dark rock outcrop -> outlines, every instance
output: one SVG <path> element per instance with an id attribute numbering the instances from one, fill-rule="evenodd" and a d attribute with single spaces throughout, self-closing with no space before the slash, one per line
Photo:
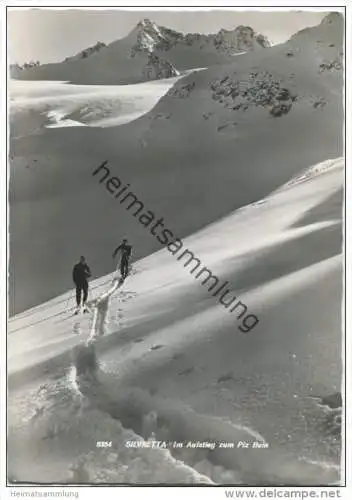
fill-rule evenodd
<path id="1" fill-rule="evenodd" d="M 343 70 L 343 64 L 341 59 L 339 58 L 337 58 L 333 60 L 328 62 L 324 62 L 320 64 L 319 68 L 321 72 L 326 71 L 337 70 L 335 71 Z"/>
<path id="2" fill-rule="evenodd" d="M 195 87 L 195 82 L 191 82 L 193 83 L 184 84 L 179 87 L 174 87 L 169 90 L 167 95 L 180 98 L 184 98 L 188 97 Z"/>
<path id="3" fill-rule="evenodd" d="M 173 65 L 166 60 L 159 57 L 152 53 L 150 53 L 149 56 L 148 61 L 142 72 L 144 78 L 148 80 L 164 79 L 167 78 L 174 77 L 179 75 L 179 73 Z"/>
<path id="4" fill-rule="evenodd" d="M 270 114 L 274 117 L 279 117 L 283 115 L 288 113 L 291 109 L 292 107 L 292 103 L 287 104 L 282 103 L 274 105 L 270 111 Z"/>
<path id="5" fill-rule="evenodd" d="M 213 37 L 215 47 L 220 51 L 230 53 L 246 52 L 255 48 L 267 48 L 271 46 L 270 41 L 264 35 L 258 34 L 250 27 L 241 25 L 232 30 L 221 30 L 215 35 Z"/>
<path id="6" fill-rule="evenodd" d="M 222 104 L 226 107 L 230 107 L 234 110 L 245 110 L 252 106 L 271 107 L 271 114 L 274 116 L 280 116 L 288 112 L 291 108 L 293 102 L 297 100 L 297 96 L 290 91 L 287 87 L 283 87 L 280 81 L 268 72 L 250 72 L 246 79 L 237 80 L 234 73 L 230 78 L 229 74 L 218 81 L 212 82 L 211 86 L 212 94 L 212 98 Z"/>

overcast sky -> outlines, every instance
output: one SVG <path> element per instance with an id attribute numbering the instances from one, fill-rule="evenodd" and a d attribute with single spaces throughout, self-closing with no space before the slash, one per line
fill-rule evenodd
<path id="1" fill-rule="evenodd" d="M 226 10 L 200 11 L 134 11 L 112 10 L 92 10 L 70 9 L 64 10 L 32 9 L 24 10 L 8 9 L 8 55 L 11 63 L 21 63 L 31 60 L 38 60 L 42 63 L 60 61 L 66 57 L 75 54 L 98 41 L 109 43 L 128 34 L 141 19 L 148 18 L 159 24 L 185 33 L 190 32 L 208 33 L 217 32 L 220 28 L 233 29 L 240 24 L 249 25 L 255 30 L 265 35 L 274 43 L 279 43 L 286 40 L 297 31 L 306 27 L 318 24 L 326 13 L 314 11 L 301 11 L 295 10 L 283 12 L 263 11 L 232 11 Z"/>

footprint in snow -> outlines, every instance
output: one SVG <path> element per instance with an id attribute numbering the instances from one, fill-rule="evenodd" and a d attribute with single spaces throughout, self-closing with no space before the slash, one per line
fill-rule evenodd
<path id="1" fill-rule="evenodd" d="M 78 322 L 74 324 L 73 327 L 73 333 L 76 334 L 80 334 L 81 332 L 80 324 Z"/>
<path id="2" fill-rule="evenodd" d="M 230 372 L 230 373 L 225 374 L 219 377 L 217 381 L 218 383 L 225 382 L 231 380 L 233 380 L 233 373 Z"/>
<path id="3" fill-rule="evenodd" d="M 159 344 L 151 347 L 150 346 L 150 350 L 157 350 L 165 346 Z"/>

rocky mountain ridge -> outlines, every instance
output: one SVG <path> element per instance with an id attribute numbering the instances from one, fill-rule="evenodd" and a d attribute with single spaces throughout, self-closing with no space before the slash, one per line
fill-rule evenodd
<path id="1" fill-rule="evenodd" d="M 200 49 L 212 49 L 229 55 L 233 55 L 239 52 L 243 52 L 257 48 L 267 48 L 272 45 L 266 36 L 257 33 L 250 27 L 241 25 L 232 30 L 228 30 L 222 29 L 218 32 L 214 34 L 207 34 L 191 33 L 183 34 L 174 30 L 159 26 L 147 18 L 138 23 L 136 27 L 129 35 L 136 36 L 137 40 L 131 50 L 131 55 L 134 56 L 136 52 L 143 51 L 151 52 L 157 50 L 164 51 L 168 51 L 172 48 L 179 45 L 184 46 L 191 46 L 198 43 Z"/>
<path id="2" fill-rule="evenodd" d="M 232 56 L 242 52 L 252 51 L 270 47 L 270 42 L 264 35 L 258 34 L 251 28 L 246 26 L 239 26 L 232 30 L 222 30 L 214 34 L 204 34 L 192 33 L 184 34 L 168 28 L 160 26 L 148 19 L 142 19 L 126 37 L 115 41 L 107 45 L 102 42 L 98 42 L 94 45 L 83 50 L 74 56 L 68 57 L 60 63 L 39 65 L 39 67 L 22 69 L 11 66 L 11 77 L 26 80 L 51 80 L 66 81 L 78 84 L 130 84 L 144 81 L 178 76 L 181 72 L 199 67 L 207 67 L 219 64 L 226 64 L 232 60 Z"/>

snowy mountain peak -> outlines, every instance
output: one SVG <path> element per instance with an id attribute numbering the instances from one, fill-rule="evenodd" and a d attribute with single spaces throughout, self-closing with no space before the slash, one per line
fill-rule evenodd
<path id="1" fill-rule="evenodd" d="M 157 40 L 164 38 L 163 28 L 158 26 L 156 23 L 148 19 L 143 19 L 137 24 L 135 29 L 133 31 L 138 33 L 140 34 L 144 34 L 148 35 Z"/>
<path id="2" fill-rule="evenodd" d="M 143 19 L 137 25 L 130 35 L 133 40 L 133 45 L 131 51 L 132 58 L 138 52 L 146 52 L 150 53 L 157 50 L 167 51 L 176 45 L 191 47 L 207 47 L 208 49 L 229 55 L 240 52 L 251 50 L 255 48 L 266 48 L 271 46 L 270 42 L 264 35 L 258 34 L 250 27 L 241 25 L 231 30 L 221 29 L 218 33 L 209 35 L 196 33 L 183 34 L 179 32 L 163 27 L 159 26 L 154 22 L 148 19 Z"/>
<path id="3" fill-rule="evenodd" d="M 139 26 L 143 27 L 148 26 L 153 24 L 152 21 L 149 20 L 151 19 L 145 18 L 140 21 L 138 21 L 140 22 L 136 25 Z"/>
<path id="4" fill-rule="evenodd" d="M 149 19 L 145 18 L 139 22 L 133 31 L 132 30 L 131 36 L 135 36 L 136 38 L 135 42 L 132 49 L 131 53 L 132 57 L 136 52 L 141 51 L 150 53 L 154 51 L 157 45 L 164 40 L 165 36 L 162 32 L 162 28 L 159 28 L 157 24 Z"/>
<path id="5" fill-rule="evenodd" d="M 147 29 L 153 29 L 158 28 L 155 22 L 154 22 L 147 18 L 143 18 L 137 25 L 137 27 Z"/>

